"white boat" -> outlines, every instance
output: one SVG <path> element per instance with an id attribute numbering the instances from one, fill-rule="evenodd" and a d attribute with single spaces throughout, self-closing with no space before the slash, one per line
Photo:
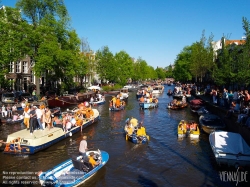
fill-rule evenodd
<path id="1" fill-rule="evenodd" d="M 97 101 L 91 101 L 89 102 L 92 106 L 101 105 L 105 104 L 105 98 L 102 99 Z"/>
<path id="2" fill-rule="evenodd" d="M 82 156 L 77 155 L 73 155 L 72 158 L 65 161 L 49 170 L 45 172 L 40 172 L 39 175 L 39 179 L 41 186 L 65 187 L 78 186 L 82 184 L 91 177 L 107 163 L 109 159 L 109 155 L 107 152 L 98 150 L 96 151 L 90 151 L 86 152 L 86 155 L 89 156 L 89 152 L 94 152 L 94 157 L 96 161 L 100 162 L 101 163 L 97 166 L 93 168 L 91 164 L 88 161 L 88 157 L 87 157 L 83 158 Z"/>
<path id="3" fill-rule="evenodd" d="M 148 109 L 157 108 L 158 107 L 158 103 L 152 103 L 154 102 L 148 103 L 144 102 L 140 102 L 139 105 L 140 109 Z"/>
<path id="4" fill-rule="evenodd" d="M 245 141 L 240 134 L 231 132 L 221 131 L 215 131 L 211 133 L 210 132 L 209 139 L 210 145 L 213 151 L 217 164 L 222 165 L 232 166 L 236 168 L 240 166 L 250 166 L 250 148 L 248 144 Z"/>
<path id="5" fill-rule="evenodd" d="M 128 88 L 123 88 L 120 90 L 120 94 L 118 95 L 120 95 L 120 99 L 123 100 L 128 100 L 129 94 Z"/>
<path id="6" fill-rule="evenodd" d="M 163 93 L 164 89 L 164 86 L 160 86 L 162 85 L 158 86 L 154 86 L 152 92 L 152 94 L 159 94 Z"/>
<path id="7" fill-rule="evenodd" d="M 98 121 L 99 117 L 99 113 L 97 109 L 92 109 L 94 113 L 93 117 L 90 119 L 84 121 L 81 126 L 74 126 L 69 130 L 66 132 L 60 127 L 54 127 L 50 129 L 46 128 L 45 129 L 41 131 L 41 130 L 34 131 L 32 136 L 28 130 L 24 129 L 11 134 L 7 137 L 7 142 L 6 146 L 4 150 L 4 153 L 11 154 L 33 154 L 50 146 L 58 142 L 63 139 L 64 139 L 81 130 L 81 128 L 84 128 Z"/>

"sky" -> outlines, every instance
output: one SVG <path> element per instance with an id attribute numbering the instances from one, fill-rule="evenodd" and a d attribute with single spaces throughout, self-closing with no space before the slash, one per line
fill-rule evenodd
<path id="1" fill-rule="evenodd" d="M 136 59 L 140 58 L 146 61 L 147 64 L 155 68 L 160 67 L 165 68 L 171 64 L 173 65 L 178 54 L 182 51 L 185 46 L 189 46 L 200 39 L 204 30 L 207 39 L 213 35 L 213 40 L 218 41 L 223 36 L 231 40 L 241 39 L 244 35 L 244 31 L 242 27 L 242 18 L 245 16 L 250 23 L 250 0 L 155 0 L 64 0 L 65 5 L 71 18 L 71 27 L 76 30 L 79 38 L 83 39 L 89 43 L 91 50 L 95 51 L 100 50 L 106 45 L 114 55 L 120 51 L 124 51 L 132 57 Z M 0 5 L 2 5 L 14 7 L 17 0 L 0 0 Z"/>

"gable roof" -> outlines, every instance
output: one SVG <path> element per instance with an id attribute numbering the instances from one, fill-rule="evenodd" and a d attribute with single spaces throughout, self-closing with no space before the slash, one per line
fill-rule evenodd
<path id="1" fill-rule="evenodd" d="M 245 44 L 246 41 L 244 40 L 225 40 L 225 44 L 226 46 L 229 45 L 236 44 L 237 45 L 241 45 Z"/>

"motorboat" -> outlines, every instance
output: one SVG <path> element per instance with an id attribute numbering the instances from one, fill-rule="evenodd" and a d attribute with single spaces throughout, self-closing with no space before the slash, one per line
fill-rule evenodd
<path id="1" fill-rule="evenodd" d="M 110 112 L 111 111 L 120 111 L 125 109 L 125 106 L 123 105 L 119 107 L 113 107 L 115 106 L 109 107 Z"/>
<path id="2" fill-rule="evenodd" d="M 86 153 L 86 157 L 85 157 L 78 155 L 74 155 L 70 156 L 73 158 L 67 160 L 52 168 L 45 172 L 40 171 L 38 175 L 39 177 L 39 181 L 42 186 L 67 187 L 78 186 L 82 184 L 84 184 L 84 182 L 90 178 L 97 172 L 107 163 L 109 159 L 109 155 L 108 153 L 104 151 L 97 150 L 95 151 L 87 151 Z M 88 158 L 91 152 L 94 153 L 94 158 L 96 162 L 100 162 L 98 163 L 100 164 L 94 167 L 89 163 L 89 158 Z"/>
<path id="3" fill-rule="evenodd" d="M 78 126 L 74 126 L 66 131 L 61 127 L 46 128 L 43 130 L 38 130 L 31 135 L 29 131 L 25 129 L 18 131 L 8 135 L 6 143 L 6 146 L 4 150 L 4 153 L 9 154 L 33 154 L 39 151 L 49 147 L 54 144 L 70 136 L 71 136 L 82 129 L 98 121 L 100 117 L 99 115 L 99 111 L 96 109 L 92 109 L 94 114 L 93 114 L 92 118 L 86 119 Z"/>
<path id="4" fill-rule="evenodd" d="M 222 119 L 218 116 L 214 114 L 208 114 L 210 113 L 202 115 L 199 118 L 199 123 L 203 131 L 207 133 L 208 134 L 209 134 L 214 131 L 217 130 L 221 130 L 225 129 L 226 126 Z"/>
<path id="5" fill-rule="evenodd" d="M 158 107 L 158 103 L 150 102 L 151 103 L 143 102 L 139 102 L 139 105 L 140 109 L 150 109 L 157 108 Z"/>
<path id="6" fill-rule="evenodd" d="M 199 109 L 205 105 L 204 101 L 200 99 L 194 99 L 189 102 L 190 104 L 191 111 L 195 112 Z"/>
<path id="7" fill-rule="evenodd" d="M 162 94 L 164 90 L 164 86 L 160 85 L 156 85 L 155 87 L 154 85 L 151 93 L 154 94 Z"/>
<path id="8" fill-rule="evenodd" d="M 214 154 L 216 161 L 219 166 L 224 165 L 228 165 L 226 166 L 238 168 L 239 166 L 244 167 L 249 167 L 250 165 L 250 147 L 245 141 L 239 133 L 230 132 L 224 131 L 215 131 L 211 133 L 210 132 L 209 139 L 210 145 Z"/>
<path id="9" fill-rule="evenodd" d="M 181 120 L 179 124 L 178 123 L 177 132 L 178 138 L 182 138 L 186 137 L 195 138 L 193 139 L 199 138 L 200 134 L 200 130 L 197 124 L 196 125 L 184 120 Z M 191 126 L 192 125 L 194 126 Z"/>
<path id="10" fill-rule="evenodd" d="M 205 107 L 201 107 L 201 108 L 196 111 L 196 112 L 199 116 L 210 113 Z"/>
<path id="11" fill-rule="evenodd" d="M 185 108 L 188 106 L 188 103 L 184 102 L 186 103 L 180 102 L 174 105 L 170 105 L 172 104 L 170 102 L 167 106 L 167 109 L 177 110 Z"/>

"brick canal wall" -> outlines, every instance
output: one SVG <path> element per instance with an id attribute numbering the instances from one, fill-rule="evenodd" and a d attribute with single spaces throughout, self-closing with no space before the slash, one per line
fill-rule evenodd
<path id="1" fill-rule="evenodd" d="M 206 96 L 196 96 L 197 99 L 202 99 L 206 104 L 206 108 L 211 112 L 221 117 L 224 121 L 226 125 L 226 130 L 230 132 L 233 132 L 241 134 L 241 135 L 248 144 L 250 147 L 250 128 L 248 128 L 245 126 L 239 125 L 241 124 L 236 123 L 238 115 L 239 114 L 234 114 L 229 118 L 225 118 L 226 115 L 228 110 L 225 109 L 225 108 L 214 105 L 212 103 L 210 98 Z"/>

